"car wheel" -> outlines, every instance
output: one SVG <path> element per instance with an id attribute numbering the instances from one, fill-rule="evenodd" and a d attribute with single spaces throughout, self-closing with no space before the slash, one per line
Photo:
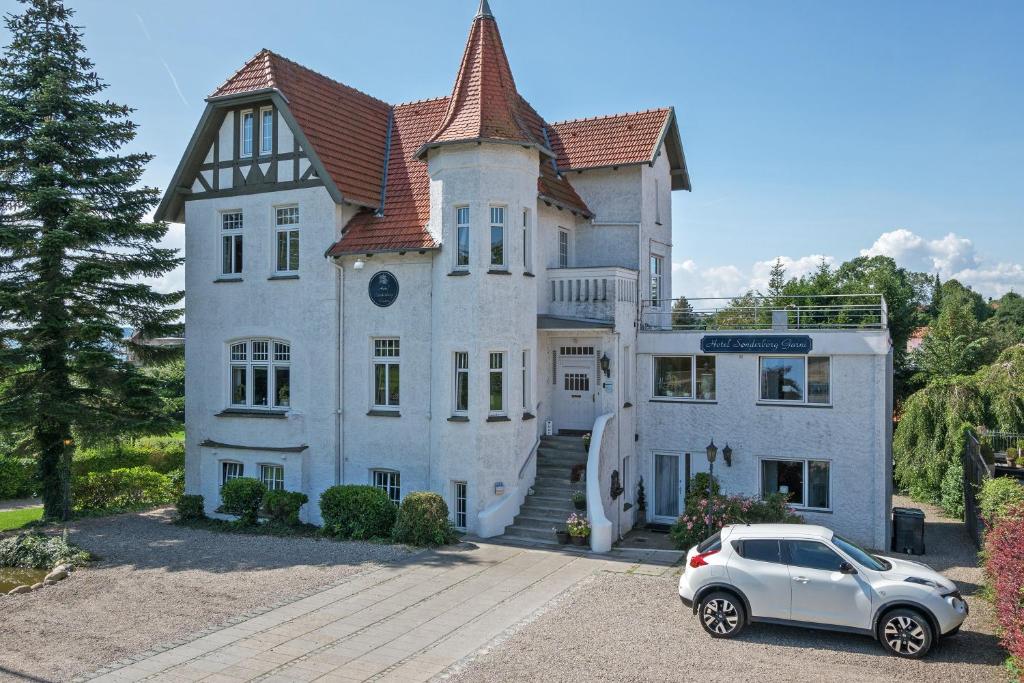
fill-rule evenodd
<path id="1" fill-rule="evenodd" d="M 703 629 L 713 637 L 720 638 L 730 638 L 736 636 L 743 628 L 745 624 L 745 615 L 743 607 L 739 600 L 735 595 L 725 592 L 714 592 L 701 599 L 698 610 L 698 617 Z"/>
<path id="2" fill-rule="evenodd" d="M 934 638 L 932 629 L 928 621 L 921 613 L 911 609 L 896 609 L 886 614 L 882 619 L 879 625 L 878 636 L 883 646 L 892 654 L 906 658 L 921 658 L 930 650 Z"/>

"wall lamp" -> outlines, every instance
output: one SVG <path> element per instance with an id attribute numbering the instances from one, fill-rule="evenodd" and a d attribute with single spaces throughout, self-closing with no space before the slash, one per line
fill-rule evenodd
<path id="1" fill-rule="evenodd" d="M 601 370 L 605 373 L 606 377 L 610 378 L 610 360 L 605 352 L 600 359 L 599 363 L 600 363 Z"/>

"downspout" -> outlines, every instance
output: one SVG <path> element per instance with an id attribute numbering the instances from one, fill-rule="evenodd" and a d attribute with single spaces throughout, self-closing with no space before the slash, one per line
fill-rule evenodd
<path id="1" fill-rule="evenodd" d="M 335 485 L 344 483 L 343 415 L 344 390 L 344 355 L 342 351 L 343 338 L 344 288 L 344 268 L 336 258 L 331 260 L 337 269 L 336 294 L 338 303 L 336 333 L 336 356 L 338 364 L 338 372 L 336 385 L 337 403 L 335 420 L 336 424 L 335 454 Z"/>

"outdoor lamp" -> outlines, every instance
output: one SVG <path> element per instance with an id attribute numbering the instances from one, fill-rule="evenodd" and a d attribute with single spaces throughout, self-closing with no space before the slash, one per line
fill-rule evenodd
<path id="1" fill-rule="evenodd" d="M 709 474 L 713 480 L 713 466 L 717 456 L 718 449 L 714 443 L 713 438 L 709 444 L 706 448 L 706 454 L 709 464 Z"/>
<path id="2" fill-rule="evenodd" d="M 357 259 L 353 264 L 353 268 L 356 270 L 361 270 L 365 267 L 365 262 L 361 259 Z"/>
<path id="3" fill-rule="evenodd" d="M 732 451 L 731 447 L 727 444 L 723 450 L 723 456 L 727 466 L 731 467 L 733 450 Z"/>
<path id="4" fill-rule="evenodd" d="M 610 360 L 605 352 L 599 361 L 601 369 L 605 373 L 606 377 L 610 377 Z"/>

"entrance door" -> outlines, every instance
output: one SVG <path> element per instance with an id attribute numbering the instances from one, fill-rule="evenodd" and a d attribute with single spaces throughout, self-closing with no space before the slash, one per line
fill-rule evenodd
<path id="1" fill-rule="evenodd" d="M 677 454 L 655 453 L 654 458 L 654 480 L 653 521 L 664 523 L 674 523 L 682 512 L 684 505 L 684 479 L 680 476 L 682 472 L 681 461 L 681 456 Z"/>
<path id="2" fill-rule="evenodd" d="M 557 391 L 555 399 L 556 415 L 556 427 L 561 430 L 591 430 L 595 419 L 596 363 L 591 347 L 581 347 L 582 350 L 590 350 L 589 354 L 572 355 L 560 353 L 558 359 Z"/>

